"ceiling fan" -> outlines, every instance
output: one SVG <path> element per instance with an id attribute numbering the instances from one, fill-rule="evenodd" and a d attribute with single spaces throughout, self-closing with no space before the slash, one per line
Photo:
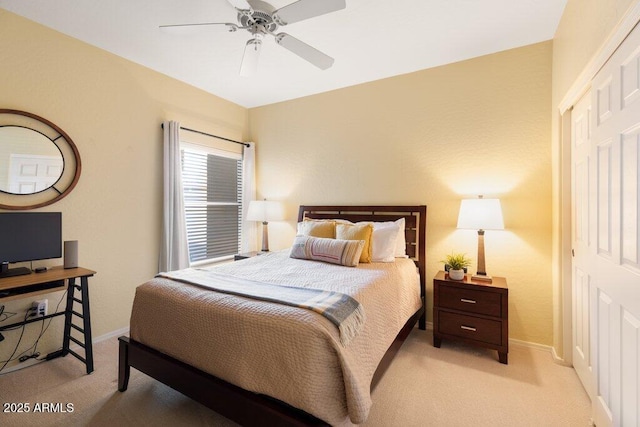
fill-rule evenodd
<path id="1" fill-rule="evenodd" d="M 346 0 L 299 0 L 286 6 L 276 9 L 267 2 L 259 0 L 227 0 L 237 11 L 237 24 L 231 23 L 204 23 L 161 25 L 160 28 L 167 29 L 180 27 L 218 25 L 226 25 L 229 31 L 246 30 L 251 34 L 251 38 L 247 41 L 245 48 L 240 70 L 240 75 L 249 76 L 257 72 L 258 59 L 263 40 L 266 35 L 270 35 L 274 37 L 277 44 L 283 47 L 319 68 L 323 70 L 330 68 L 334 62 L 333 58 L 292 36 L 283 32 L 276 33 L 279 27 L 346 8 Z"/>

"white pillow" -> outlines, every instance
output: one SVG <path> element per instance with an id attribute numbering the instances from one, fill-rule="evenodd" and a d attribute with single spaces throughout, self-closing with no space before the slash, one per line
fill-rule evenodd
<path id="1" fill-rule="evenodd" d="M 398 225 L 394 222 L 373 222 L 372 247 L 372 262 L 394 262 L 399 229 Z"/>
<path id="2" fill-rule="evenodd" d="M 399 231 L 396 242 L 395 257 L 407 258 L 406 252 L 405 223 L 405 218 L 401 218 L 393 222 L 399 227 Z"/>

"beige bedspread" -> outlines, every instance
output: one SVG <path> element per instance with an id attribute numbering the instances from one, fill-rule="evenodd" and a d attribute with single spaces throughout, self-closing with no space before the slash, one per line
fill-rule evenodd
<path id="1" fill-rule="evenodd" d="M 371 406 L 370 383 L 380 360 L 407 319 L 420 308 L 419 282 L 413 261 L 399 258 L 393 263 L 361 264 L 355 268 L 289 258 L 289 252 L 285 250 L 215 267 L 219 271 L 248 279 L 293 286 L 311 287 L 345 293 L 356 299 L 364 308 L 366 319 L 364 327 L 348 346 L 341 345 L 337 327 L 324 317 L 309 310 L 220 293 L 158 277 L 137 288 L 132 313 L 130 334 L 133 339 L 247 390 L 275 397 L 334 425 L 359 424 L 366 420 Z"/>

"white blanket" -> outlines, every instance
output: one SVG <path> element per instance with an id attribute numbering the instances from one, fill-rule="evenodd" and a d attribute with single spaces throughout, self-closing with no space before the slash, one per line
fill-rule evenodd
<path id="1" fill-rule="evenodd" d="M 361 264 L 355 268 L 289 258 L 287 250 L 215 267 L 216 271 L 248 279 L 293 286 L 301 286 L 344 293 L 356 299 L 368 314 L 364 327 L 346 348 L 341 345 L 338 330 L 329 320 L 309 310 L 220 293 L 167 279 L 157 278 L 137 287 L 131 319 L 131 338 L 247 390 L 271 396 L 303 410 L 333 425 L 358 424 L 366 420 L 371 406 L 370 385 L 374 373 L 382 357 L 407 319 L 420 308 L 419 281 L 413 261 L 401 258 L 392 263 Z"/>

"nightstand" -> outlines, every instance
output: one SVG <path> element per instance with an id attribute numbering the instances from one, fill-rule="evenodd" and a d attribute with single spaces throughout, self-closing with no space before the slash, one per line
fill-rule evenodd
<path id="1" fill-rule="evenodd" d="M 465 275 L 465 279 L 459 281 L 451 280 L 444 271 L 439 271 L 434 279 L 434 324 L 433 343 L 435 347 L 440 347 L 443 338 L 462 341 L 471 344 L 497 350 L 500 363 L 507 364 L 508 348 L 508 290 L 505 278 L 494 276 L 492 283 L 471 280 L 471 275 Z"/>
<path id="2" fill-rule="evenodd" d="M 252 252 L 247 252 L 234 255 L 234 261 L 237 261 L 249 258 L 260 255 L 263 253 L 259 251 L 250 251 Z"/>

